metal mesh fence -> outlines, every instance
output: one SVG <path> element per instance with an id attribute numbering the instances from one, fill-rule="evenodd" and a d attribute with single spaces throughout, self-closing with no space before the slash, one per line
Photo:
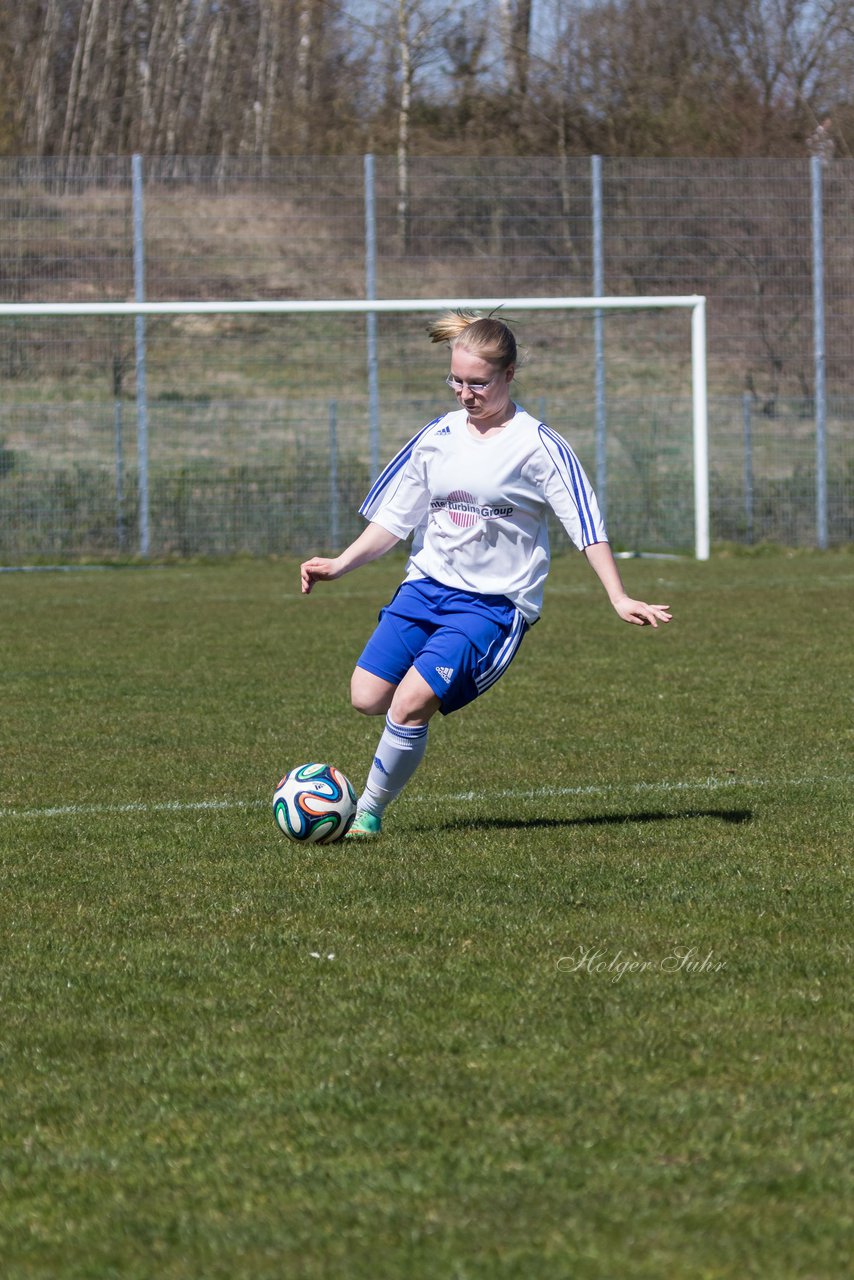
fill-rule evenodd
<path id="1" fill-rule="evenodd" d="M 144 161 L 142 190 L 134 190 L 130 160 L 0 160 L 0 277 L 4 302 L 130 299 L 143 282 L 146 299 L 363 298 L 372 277 L 376 297 L 588 295 L 592 292 L 595 190 L 588 159 L 413 159 L 406 207 L 402 212 L 394 161 L 372 161 L 374 226 L 367 232 L 366 162 L 359 156 L 253 162 L 212 158 Z M 719 541 L 815 544 L 817 501 L 813 287 L 814 246 L 809 163 L 799 161 L 604 160 L 601 167 L 601 236 L 605 294 L 706 294 L 707 298 L 712 537 Z M 196 316 L 148 318 L 145 324 L 153 554 L 285 553 L 339 545 L 361 526 L 355 511 L 371 475 L 365 318 Z M 138 355 L 132 319 L 0 319 L 0 562 L 135 555 L 138 551 Z M 686 315 L 642 313 L 607 317 L 604 330 L 609 530 L 616 545 L 651 550 L 686 550 L 691 544 L 690 368 Z M 854 414 L 852 164 L 838 160 L 822 171 L 826 334 L 826 517 L 829 542 L 848 541 L 854 530 L 854 469 L 848 424 Z M 591 316 L 529 313 L 511 317 L 528 358 L 519 378 L 519 400 L 569 438 L 593 475 L 595 357 Z M 424 316 L 378 317 L 381 458 L 451 402 L 441 383 L 447 360 L 426 342 Z"/>

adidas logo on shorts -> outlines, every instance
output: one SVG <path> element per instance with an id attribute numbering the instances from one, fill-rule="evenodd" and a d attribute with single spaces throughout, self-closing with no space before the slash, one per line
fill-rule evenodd
<path id="1" fill-rule="evenodd" d="M 443 679 L 446 684 L 450 684 L 454 674 L 454 668 L 443 666 L 439 666 L 435 668 L 438 675 Z"/>

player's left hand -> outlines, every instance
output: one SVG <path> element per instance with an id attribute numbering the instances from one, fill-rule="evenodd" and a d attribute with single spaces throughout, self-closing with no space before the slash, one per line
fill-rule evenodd
<path id="1" fill-rule="evenodd" d="M 614 607 L 619 616 L 626 622 L 636 625 L 657 627 L 659 622 L 668 623 L 672 617 L 669 606 L 660 604 L 648 604 L 642 601 L 635 600 L 627 596 L 623 596 L 614 602 Z"/>
<path id="2" fill-rule="evenodd" d="M 309 594 L 316 582 L 333 580 L 339 575 L 337 561 L 322 557 L 314 557 L 300 565 L 301 588 L 302 594 Z"/>

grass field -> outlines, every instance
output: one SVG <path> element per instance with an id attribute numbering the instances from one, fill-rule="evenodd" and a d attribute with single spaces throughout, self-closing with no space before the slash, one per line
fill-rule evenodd
<path id="1" fill-rule="evenodd" d="M 580 556 L 556 560 L 541 621 L 505 680 L 469 710 L 433 724 L 426 762 L 375 846 L 295 847 L 277 832 L 268 803 L 280 773 L 305 759 L 331 758 L 360 785 L 380 727 L 348 709 L 348 672 L 402 564 L 387 560 L 301 600 L 293 564 L 255 561 L 1 575 L 3 712 L 0 721 L 0 1271 L 4 1278 L 280 1278 L 379 1280 L 729 1280 L 849 1277 L 853 1235 L 851 699 L 854 557 L 842 552 L 626 563 L 629 589 L 673 605 L 675 622 L 657 633 L 620 625 Z"/>

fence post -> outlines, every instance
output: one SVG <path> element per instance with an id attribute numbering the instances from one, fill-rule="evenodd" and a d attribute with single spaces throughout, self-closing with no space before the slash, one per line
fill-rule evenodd
<path id="1" fill-rule="evenodd" d="M 122 383 L 123 379 L 122 358 L 117 354 L 113 360 L 114 441 L 115 459 L 116 523 L 116 535 L 117 549 L 122 553 L 125 549 L 124 480 Z"/>
<path id="2" fill-rule="evenodd" d="M 337 549 L 339 542 L 339 506 L 338 483 L 338 452 L 337 429 L 337 400 L 331 399 L 328 406 L 329 440 L 329 450 L 330 456 L 329 473 L 330 524 L 329 529 L 330 545 L 333 550 Z"/>
<path id="3" fill-rule="evenodd" d="M 603 520 L 607 523 L 607 459 L 604 339 L 604 317 L 601 308 L 594 311 L 594 369 L 595 391 L 595 453 L 596 493 Z M 591 159 L 592 214 L 593 292 L 593 297 L 601 297 L 604 293 L 602 174 L 602 157 L 594 154 Z"/>
<path id="4" fill-rule="evenodd" d="M 742 398 L 743 452 L 743 474 L 744 502 L 746 525 L 746 533 L 748 544 L 752 546 L 754 539 L 754 498 L 752 432 L 752 406 L 750 393 L 744 392 Z"/>
<path id="5" fill-rule="evenodd" d="M 826 427 L 826 363 L 825 340 L 824 277 L 823 209 L 822 173 L 823 163 L 821 156 L 815 155 L 810 160 L 812 223 L 814 341 L 814 357 L 816 456 L 816 538 L 819 549 L 826 549 L 828 545 L 827 481 Z"/>
<path id="6" fill-rule="evenodd" d="M 369 447 L 371 482 L 379 473 L 379 405 L 377 317 L 376 312 L 368 312 L 366 316 L 367 332 L 367 361 L 369 404 Z M 375 200 L 375 178 L 374 155 L 366 154 L 363 161 L 365 217 L 365 260 L 366 266 L 365 293 L 366 301 L 376 300 L 376 263 L 377 246 Z"/>
<path id="7" fill-rule="evenodd" d="M 144 557 L 149 554 L 149 484 L 148 461 L 148 416 L 145 317 L 138 314 L 135 318 L 135 347 L 139 510 L 139 554 Z M 132 160 L 133 258 L 135 302 L 145 302 L 144 271 L 143 190 L 142 156 L 134 153 Z"/>

